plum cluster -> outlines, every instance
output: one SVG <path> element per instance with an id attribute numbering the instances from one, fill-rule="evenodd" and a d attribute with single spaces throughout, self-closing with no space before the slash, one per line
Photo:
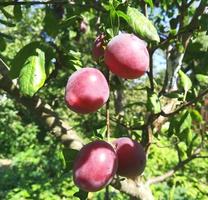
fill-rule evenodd
<path id="1" fill-rule="evenodd" d="M 146 164 L 146 154 L 141 144 L 136 141 L 126 137 L 123 137 L 116 140 L 111 144 L 107 142 L 99 140 L 94 141 L 86 145 L 80 150 L 74 163 L 73 172 L 73 179 L 75 184 L 84 191 L 93 192 L 100 190 L 110 183 L 116 174 L 122 176 L 133 179 L 143 172 Z M 108 69 L 114 74 L 122 78 L 129 79 L 134 79 L 143 75 L 148 71 L 149 65 L 149 55 L 145 42 L 132 34 L 125 33 L 121 33 L 110 40 L 110 41 L 105 48 L 105 36 L 102 34 L 97 37 L 93 45 L 92 52 L 93 58 L 98 61 L 98 60 L 103 59 Z M 65 101 L 69 109 L 77 113 L 86 114 L 95 112 L 107 102 L 110 93 L 108 83 L 101 71 L 95 68 L 85 67 L 73 73 L 68 80 L 65 91 Z"/>
<path id="2" fill-rule="evenodd" d="M 116 174 L 125 177 L 129 178 L 134 179 L 141 174 L 144 170 L 146 163 L 146 155 L 144 150 L 141 144 L 136 141 L 126 137 L 123 137 L 116 140 L 111 144 L 104 141 L 97 140 L 87 144 L 81 149 L 76 158 L 74 163 L 73 172 L 73 179 L 75 184 L 80 188 L 85 191 L 90 192 L 94 192 L 100 190 L 106 186 L 111 182 L 113 178 Z"/>

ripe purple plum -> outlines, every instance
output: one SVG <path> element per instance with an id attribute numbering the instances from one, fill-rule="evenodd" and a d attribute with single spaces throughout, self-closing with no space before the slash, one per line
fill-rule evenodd
<path id="1" fill-rule="evenodd" d="M 115 149 L 118 159 L 118 167 L 117 174 L 128 178 L 134 179 L 144 171 L 146 164 L 146 155 L 144 150 L 141 144 L 136 141 L 131 139 L 127 137 L 123 137 L 118 139 L 112 143 L 115 145 Z"/>
<path id="2" fill-rule="evenodd" d="M 110 183 L 116 173 L 118 163 L 116 154 L 112 146 L 108 143 L 104 141 L 100 141 L 98 140 L 90 143 L 86 145 L 82 148 L 78 154 L 76 159 L 75 160 L 73 168 L 73 179 L 75 184 L 81 189 L 88 192 L 94 192 L 100 190 Z"/>
<path id="3" fill-rule="evenodd" d="M 103 57 L 104 57 L 104 38 L 105 38 L 104 34 L 101 34 L 97 36 L 93 44 L 92 49 L 92 53 L 93 59 L 97 61 L 98 60 Z"/>
<path id="4" fill-rule="evenodd" d="M 109 87 L 107 81 L 102 73 L 98 69 L 86 67 L 79 70 L 73 73 L 69 78 L 66 86 L 65 93 L 65 101 L 68 107 L 73 111 L 77 113 L 84 114 L 86 114 L 91 113 L 96 111 L 104 105 L 107 101 L 109 97 Z"/>
<path id="5" fill-rule="evenodd" d="M 105 48 L 104 59 L 105 63 L 111 72 L 120 77 L 127 79 L 134 79 L 139 77 L 145 74 L 146 70 L 147 72 L 149 68 L 149 54 L 146 45 L 146 43 L 133 34 L 123 33 L 120 34 L 112 38 L 110 42 L 107 45 L 106 50 Z"/>

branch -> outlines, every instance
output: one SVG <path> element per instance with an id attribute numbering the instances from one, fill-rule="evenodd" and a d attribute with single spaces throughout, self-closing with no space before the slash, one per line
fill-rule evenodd
<path id="1" fill-rule="evenodd" d="M 44 103 L 40 98 L 36 97 L 30 98 L 21 96 L 17 87 L 8 76 L 8 68 L 4 62 L 0 59 L 0 81 L 1 89 L 5 90 L 8 94 L 9 94 L 18 102 L 22 104 L 34 115 L 35 119 L 39 125 L 44 126 L 49 130 L 51 130 L 52 134 L 58 139 L 66 146 L 73 149 L 79 149 L 83 146 L 83 142 L 81 138 L 75 133 L 69 125 L 60 120 L 56 113 L 55 113 L 49 105 Z"/>
<path id="2" fill-rule="evenodd" d="M 161 182 L 174 175 L 176 171 L 180 170 L 182 168 L 188 163 L 194 159 L 199 158 L 203 159 L 204 158 L 208 158 L 208 156 L 201 156 L 196 153 L 196 154 L 191 155 L 190 157 L 180 162 L 171 170 L 160 176 L 155 177 L 153 178 L 149 178 L 151 179 L 147 180 L 146 184 L 148 185 L 155 184 Z"/>
<path id="3" fill-rule="evenodd" d="M 0 6 L 4 6 L 15 5 L 40 5 L 55 4 L 74 4 L 74 2 L 69 0 L 65 0 L 55 1 L 51 0 L 49 1 L 29 1 L 31 2 L 25 1 L 14 1 L 4 2 L 0 2 Z"/>
<path id="4" fill-rule="evenodd" d="M 181 111 L 187 107 L 193 104 L 198 101 L 204 96 L 207 94 L 208 94 L 208 88 L 206 89 L 202 92 L 194 99 L 184 104 L 180 107 L 174 111 L 170 113 L 166 113 L 163 111 L 161 111 L 160 115 L 164 116 L 165 117 L 169 117 L 179 113 Z"/>
<path id="5" fill-rule="evenodd" d="M 112 186 L 120 191 L 121 191 L 129 195 L 138 199 L 139 200 L 154 200 L 154 198 L 150 189 L 148 185 L 141 183 L 141 184 L 134 181 L 130 179 L 120 180 L 114 179 L 111 184 Z"/>
<path id="6" fill-rule="evenodd" d="M 155 50 L 168 44 L 171 40 L 176 39 L 181 36 L 182 38 L 183 36 L 183 41 L 187 41 L 189 39 L 190 35 L 192 35 L 194 30 L 197 28 L 198 17 L 203 14 L 203 12 L 205 8 L 208 4 L 206 1 L 207 0 L 201 0 L 201 1 L 198 7 L 197 7 L 193 17 L 191 21 L 188 25 L 184 27 L 180 30 L 178 32 L 176 35 L 169 35 L 167 38 L 157 45 L 153 47 L 151 51 L 154 52 Z M 194 1 L 191 0 L 187 5 L 188 8 Z"/>

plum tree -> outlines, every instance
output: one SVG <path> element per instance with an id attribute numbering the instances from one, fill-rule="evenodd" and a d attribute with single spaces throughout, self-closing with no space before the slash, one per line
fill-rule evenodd
<path id="1" fill-rule="evenodd" d="M 109 97 L 109 87 L 107 81 L 104 76 L 98 69 L 86 67 L 79 70 L 73 73 L 69 78 L 66 86 L 65 93 L 65 101 L 67 105 L 72 111 L 83 114 L 91 113 L 96 111 L 105 104 Z"/>
<path id="2" fill-rule="evenodd" d="M 136 141 L 126 137 L 122 137 L 114 141 L 115 149 L 118 159 L 118 167 L 117 174 L 126 177 L 131 178 L 133 179 L 139 175 L 144 171 L 146 163 L 146 155 L 144 150 L 141 144 Z"/>
<path id="3" fill-rule="evenodd" d="M 75 184 L 84 191 L 93 192 L 97 191 L 103 188 L 110 183 L 112 179 L 116 173 L 118 163 L 116 154 L 112 146 L 108 143 L 104 141 L 100 141 L 98 140 L 90 143 L 84 146 L 80 151 L 77 156 L 77 157 L 74 162 L 73 173 L 73 179 Z"/>
<path id="4" fill-rule="evenodd" d="M 100 57 L 101 59 L 104 55 L 104 36 L 105 38 L 104 34 L 101 34 L 97 36 L 93 44 L 92 49 L 92 55 L 94 60 L 99 60 Z"/>
<path id="5" fill-rule="evenodd" d="M 106 64 L 110 71 L 120 77 L 128 79 L 133 79 L 137 78 L 141 76 L 147 71 L 148 71 L 149 65 L 149 54 L 146 47 L 146 43 L 142 40 L 135 36 L 136 35 L 126 33 L 122 33 L 111 39 L 111 40 L 107 45 L 104 55 L 104 60 Z"/>

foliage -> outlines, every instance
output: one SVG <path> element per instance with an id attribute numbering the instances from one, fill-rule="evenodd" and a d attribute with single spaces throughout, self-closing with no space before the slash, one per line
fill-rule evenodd
<path id="1" fill-rule="evenodd" d="M 148 153 L 147 167 L 141 179 L 147 180 L 153 177 L 162 175 L 193 155 L 198 148 L 201 156 L 207 156 L 208 141 L 207 119 L 207 107 L 205 94 L 207 88 L 208 66 L 208 39 L 207 14 L 201 10 L 195 20 L 198 5 L 207 6 L 206 0 L 196 1 L 154 1 L 150 0 L 140 1 L 124 1 L 120 0 L 98 1 L 88 1 L 78 0 L 71 4 L 65 2 L 46 4 L 42 3 L 35 5 L 29 2 L 24 5 L 7 2 L 0 2 L 0 57 L 9 67 L 9 77 L 17 82 L 22 98 L 34 99 L 39 97 L 49 104 L 62 120 L 66 121 L 87 142 L 95 138 L 105 138 L 106 127 L 105 106 L 96 113 L 85 115 L 77 115 L 67 109 L 64 100 L 64 89 L 69 75 L 79 68 L 87 66 L 96 67 L 105 72 L 101 59 L 97 64 L 92 58 L 91 51 L 94 38 L 100 33 L 105 33 L 106 44 L 118 31 L 133 33 L 147 41 L 150 54 L 154 58 L 151 62 L 150 71 L 140 79 L 132 80 L 123 80 L 111 74 L 110 79 L 111 96 L 110 101 L 111 137 L 115 138 L 123 136 L 129 136 L 145 143 L 145 139 L 149 133 L 147 127 L 151 127 L 152 137 L 151 146 Z M 38 123 L 32 112 L 25 108 L 15 95 L 5 92 L 4 86 L 0 84 L 0 160 L 6 158 L 12 160 L 12 165 L 8 167 L 2 166 L 0 161 L 0 199 L 10 200 L 21 199 L 77 199 L 73 195 L 79 191 L 73 184 L 71 168 L 75 155 L 75 150 L 66 149 L 63 145 L 50 135 L 50 130 Z M 180 169 L 170 178 L 150 186 L 155 199 L 171 199 L 180 200 L 191 199 L 206 200 L 208 195 L 206 187 L 208 182 L 207 170 L 208 166 L 208 159 L 193 159 Z M 129 199 L 128 195 L 110 187 L 110 199 Z M 153 119 L 167 114 L 167 120 L 158 127 Z M 104 199 L 105 189 L 94 194 L 90 194 L 92 199 Z M 174 109 L 166 113 L 165 108 L 171 102 L 175 102 Z M 81 31 L 80 25 L 84 21 L 87 25 L 86 31 Z M 175 113 L 173 112 L 182 106 L 184 108 Z M 165 63 L 166 72 L 162 67 L 161 63 Z M 161 50 L 158 55 L 156 49 Z M 115 107 L 121 105 L 120 110 Z M 2 72 L 0 70 L 0 81 Z M 118 95 L 122 96 L 120 101 Z"/>

